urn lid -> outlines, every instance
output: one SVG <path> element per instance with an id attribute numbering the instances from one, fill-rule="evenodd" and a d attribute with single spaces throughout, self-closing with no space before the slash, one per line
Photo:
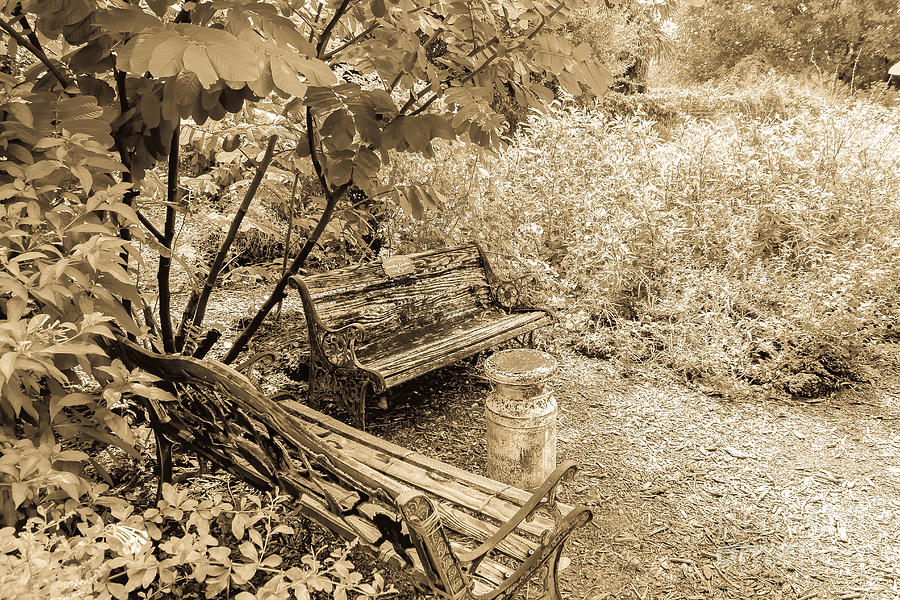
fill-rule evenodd
<path id="1" fill-rule="evenodd" d="M 484 366 L 488 378 L 495 383 L 506 385 L 533 385 L 549 378 L 556 371 L 558 364 L 557 359 L 548 353 L 538 350 L 517 348 L 496 352 L 486 359 Z"/>

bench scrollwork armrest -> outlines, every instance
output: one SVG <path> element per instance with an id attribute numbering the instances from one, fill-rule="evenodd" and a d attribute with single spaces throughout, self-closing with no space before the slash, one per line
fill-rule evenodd
<path id="1" fill-rule="evenodd" d="M 558 467 L 509 521 L 487 540 L 470 552 L 455 553 L 440 522 L 438 511 L 434 503 L 418 490 L 409 490 L 399 495 L 396 501 L 410 532 L 413 543 L 430 580 L 439 586 L 434 590 L 444 597 L 456 600 L 480 600 L 509 599 L 535 574 L 543 573 L 546 598 L 560 600 L 557 578 L 558 565 L 566 539 L 575 529 L 588 523 L 593 516 L 588 508 L 577 506 L 563 516 L 556 502 L 558 483 L 573 476 L 577 468 L 574 462 L 568 461 Z M 553 516 L 554 526 L 543 532 L 537 546 L 501 585 L 489 592 L 477 595 L 473 593 L 471 582 L 481 561 L 525 520 L 531 518 L 542 507 Z"/>
<path id="2" fill-rule="evenodd" d="M 361 324 L 353 323 L 337 328 L 332 328 L 325 325 L 319 316 L 308 288 L 300 277 L 294 277 L 291 282 L 299 290 L 307 321 L 310 347 L 309 396 L 310 401 L 324 395 L 335 397 L 353 413 L 359 427 L 365 429 L 365 407 L 367 391 L 369 387 L 377 394 L 385 391 L 386 383 L 382 375 L 362 365 L 356 354 L 357 346 L 365 340 L 366 332 Z"/>
<path id="3" fill-rule="evenodd" d="M 530 520 L 539 509 L 543 508 L 552 516 L 557 527 L 563 521 L 563 517 L 557 505 L 556 499 L 559 483 L 564 480 L 571 480 L 578 469 L 574 461 L 569 460 L 559 465 L 544 482 L 532 495 L 530 499 L 499 529 L 487 540 L 471 551 L 460 555 L 459 560 L 464 563 L 471 563 L 470 570 L 474 571 L 483 558 L 520 525 L 523 521 Z"/>
<path id="4" fill-rule="evenodd" d="M 530 278 L 526 276 L 513 279 L 503 279 L 499 277 L 489 261 L 487 252 L 479 242 L 474 242 L 480 256 L 490 290 L 491 298 L 507 312 L 522 312 L 538 310 L 542 310 L 555 319 L 552 311 L 544 306 L 537 306 L 530 302 L 528 297 Z"/>
<path id="5" fill-rule="evenodd" d="M 319 316 L 309 290 L 305 283 L 300 277 L 294 277 L 292 281 L 299 292 L 308 324 L 310 351 L 316 354 L 317 358 L 337 368 L 363 368 L 356 356 L 356 347 L 365 340 L 366 333 L 362 324 L 354 323 L 338 328 L 331 328 L 324 323 Z"/>
<path id="6" fill-rule="evenodd" d="M 365 339 L 365 329 L 356 322 L 343 327 L 334 329 L 319 325 L 312 332 L 310 343 L 321 356 L 336 367 L 353 368 L 351 367 L 363 368 L 356 356 L 356 345 Z"/>

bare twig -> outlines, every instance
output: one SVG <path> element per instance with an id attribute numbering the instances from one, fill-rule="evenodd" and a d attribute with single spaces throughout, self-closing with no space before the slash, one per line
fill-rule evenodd
<path id="1" fill-rule="evenodd" d="M 68 88 L 71 83 L 62 72 L 58 69 L 41 49 L 35 46 L 25 37 L 14 29 L 11 25 L 12 21 L 18 20 L 17 16 L 12 18 L 10 22 L 0 19 L 0 28 L 7 32 L 20 46 L 25 48 L 43 63 L 64 88 Z"/>

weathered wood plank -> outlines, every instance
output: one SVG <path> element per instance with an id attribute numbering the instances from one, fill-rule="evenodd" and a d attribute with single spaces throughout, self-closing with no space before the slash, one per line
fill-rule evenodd
<path id="1" fill-rule="evenodd" d="M 351 427 L 294 401 L 287 400 L 281 403 L 284 409 L 307 421 L 317 424 L 331 433 L 323 434 L 320 428 L 315 431 L 326 442 L 334 444 L 354 458 L 370 467 L 415 487 L 419 487 L 440 498 L 485 514 L 501 522 L 507 521 L 532 495 L 528 492 L 464 470 L 411 451 Z M 519 526 L 525 533 L 538 534 L 554 525 L 552 520 L 539 514 L 531 521 Z M 571 510 L 570 506 L 560 503 L 560 508 L 566 513 Z"/>
<path id="2" fill-rule="evenodd" d="M 279 403 L 286 411 L 308 423 L 317 436 L 324 440 L 333 432 L 340 438 L 353 441 L 389 455 L 398 460 L 409 462 L 427 471 L 443 475 L 486 493 L 509 501 L 520 506 L 532 498 L 529 492 L 465 470 L 402 447 L 396 444 L 350 426 L 294 400 L 284 399 Z M 564 513 L 570 511 L 573 507 L 560 503 Z"/>
<path id="3" fill-rule="evenodd" d="M 366 328 L 367 336 L 358 349 L 361 356 L 369 346 L 380 344 L 401 332 L 424 329 L 469 315 L 477 314 L 490 304 L 490 289 L 480 263 L 480 256 L 474 246 L 461 247 L 411 255 L 415 269 L 414 273 L 395 278 L 386 277 L 378 262 L 304 278 L 319 316 L 328 327 L 339 328 L 356 322 Z"/>
<path id="4" fill-rule="evenodd" d="M 528 333 L 537 327 L 550 323 L 550 319 L 544 312 L 533 312 L 499 316 L 495 319 L 484 323 L 469 324 L 468 328 L 447 332 L 446 336 L 429 344 L 423 344 L 372 363 L 374 369 L 384 374 L 388 386 L 392 387 L 427 372 L 448 365 L 453 364 L 466 357 L 496 346 L 506 341 Z"/>
<path id="5" fill-rule="evenodd" d="M 480 578 L 484 578 L 487 589 L 494 589 L 504 581 L 512 574 L 514 570 L 499 562 L 486 557 L 481 563 L 476 571 L 476 581 Z M 467 550 L 465 546 L 455 542 L 451 542 L 451 548 L 458 554 L 465 553 Z"/>
<path id="6" fill-rule="evenodd" d="M 413 278 L 434 276 L 457 268 L 472 269 L 481 267 L 481 260 L 476 248 L 470 244 L 405 255 L 414 264 L 415 272 L 396 278 L 391 278 L 385 274 L 380 261 L 358 264 L 314 275 L 303 277 L 315 300 L 325 302 L 332 296 L 358 294 L 384 286 L 393 286 Z"/>
<path id="7" fill-rule="evenodd" d="M 476 517 L 468 514 L 446 503 L 439 503 L 438 508 L 442 523 L 447 527 L 456 532 L 481 542 L 486 541 L 496 532 L 497 528 Z M 513 533 L 511 533 L 497 545 L 496 549 L 514 559 L 523 560 L 528 556 L 529 551 L 534 549 L 536 545 L 533 541 Z"/>

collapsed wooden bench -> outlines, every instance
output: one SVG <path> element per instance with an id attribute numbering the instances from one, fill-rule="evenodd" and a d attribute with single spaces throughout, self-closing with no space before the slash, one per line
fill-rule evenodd
<path id="1" fill-rule="evenodd" d="M 293 277 L 292 282 L 300 293 L 307 320 L 310 346 L 309 383 L 310 403 L 325 397 L 342 401 L 355 418 L 358 427 L 365 428 L 365 404 L 369 389 L 378 394 L 425 373 L 453 363 L 511 339 L 533 335 L 533 331 L 551 321 L 549 311 L 528 307 L 521 285 L 498 278 L 479 244 L 462 246 L 393 257 L 305 277 Z"/>
<path id="2" fill-rule="evenodd" d="M 557 571 L 566 538 L 577 528 L 588 523 L 593 516 L 585 506 L 571 507 L 556 500 L 560 482 L 573 476 L 577 468 L 571 461 L 561 465 L 533 494 L 466 471 L 392 444 L 332 419 L 289 398 L 266 399 L 244 375 L 217 361 L 155 354 L 123 339 L 112 345 L 111 352 L 131 368 L 137 367 L 159 378 L 172 396 L 146 404 L 161 435 L 158 453 L 166 454 L 175 441 L 261 490 L 279 490 L 296 500 L 307 517 L 348 540 L 354 540 L 384 563 L 408 573 L 419 588 L 449 599 L 477 599 L 512 598 L 527 582 L 539 577 L 545 598 L 560 599 Z"/>

